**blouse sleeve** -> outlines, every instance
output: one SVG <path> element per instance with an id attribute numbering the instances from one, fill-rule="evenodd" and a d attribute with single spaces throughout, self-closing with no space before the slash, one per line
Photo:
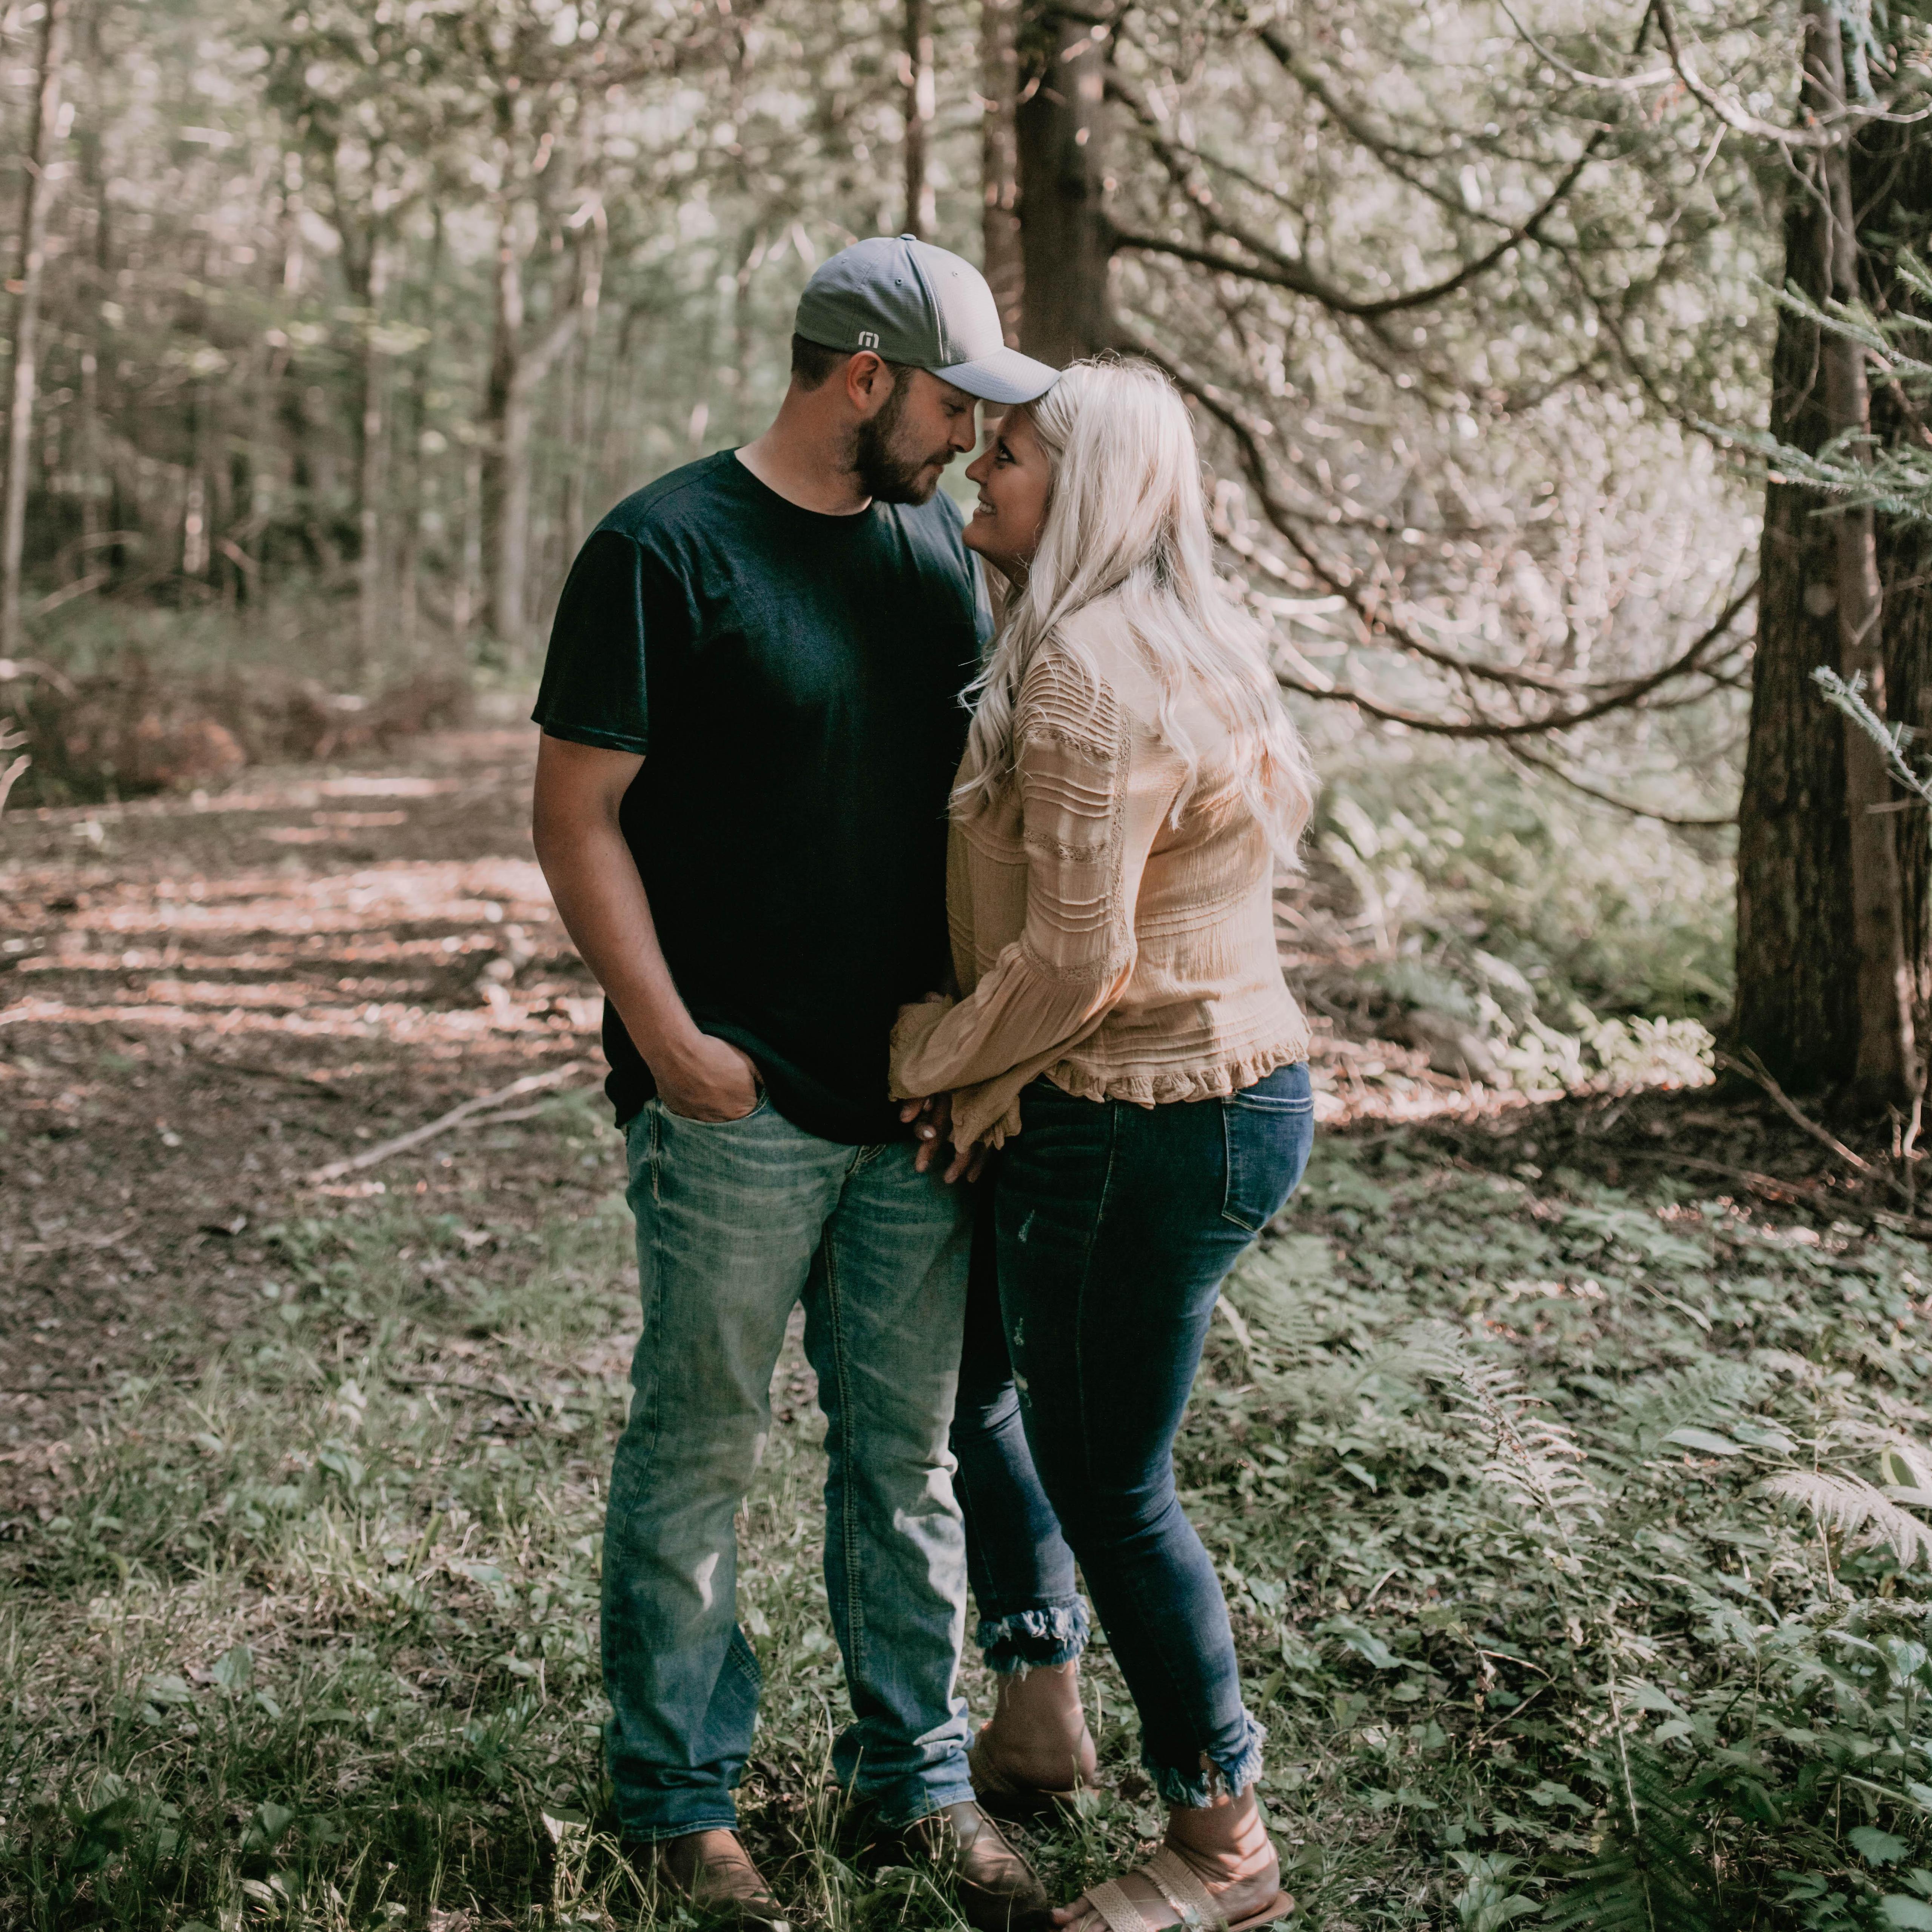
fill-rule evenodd
<path id="1" fill-rule="evenodd" d="M 906 1009 L 894 1038 L 892 1092 L 898 1099 L 952 1092 L 956 1137 L 962 1146 L 995 1124 L 1012 1131 L 1012 1100 L 1023 1084 L 1093 1032 L 1126 988 L 1136 961 L 1133 907 L 1160 812 L 1129 811 L 1136 776 L 1132 735 L 1114 694 L 1055 655 L 1045 652 L 1027 676 L 1016 712 L 1016 764 L 1028 869 L 1027 913 L 1021 938 L 1004 950 L 968 998 L 947 1008 L 933 1004 Z"/>

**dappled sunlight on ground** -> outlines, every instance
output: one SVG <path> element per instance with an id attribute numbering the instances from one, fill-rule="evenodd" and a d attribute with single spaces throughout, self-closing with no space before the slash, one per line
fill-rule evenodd
<path id="1" fill-rule="evenodd" d="M 454 734 L 412 747 L 410 770 L 245 772 L 232 792 L 94 808 L 9 812 L 0 824 L 0 1342 L 11 1359 L 0 1391 L 0 1516 L 5 1515 L 8 1473 L 46 1466 L 33 1443 L 60 1438 L 121 1370 L 160 1351 L 194 1360 L 248 1311 L 248 1231 L 300 1208 L 307 1172 L 528 1074 L 593 1055 L 601 1002 L 561 931 L 530 850 L 526 826 L 532 734 L 521 730 Z M 403 1184 L 420 1193 L 526 1189 L 530 1176 L 496 1173 L 476 1135 L 457 1133 L 425 1150 L 425 1171 Z M 285 846 L 290 831 L 322 832 L 326 842 Z M 381 1192 L 380 1174 L 355 1191 Z"/>

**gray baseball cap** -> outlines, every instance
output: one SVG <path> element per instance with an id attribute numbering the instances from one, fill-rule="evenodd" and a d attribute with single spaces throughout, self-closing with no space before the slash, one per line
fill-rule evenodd
<path id="1" fill-rule="evenodd" d="M 1006 346 L 994 298 L 982 274 L 963 258 L 908 235 L 863 239 L 836 254 L 814 272 L 801 297 L 794 325 L 796 334 L 824 347 L 852 352 L 869 349 L 888 363 L 925 368 L 971 395 L 1006 406 L 1031 401 L 1053 386 L 1059 371 Z"/>

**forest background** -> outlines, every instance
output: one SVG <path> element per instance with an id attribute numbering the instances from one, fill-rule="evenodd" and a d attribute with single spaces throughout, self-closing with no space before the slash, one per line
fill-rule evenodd
<path id="1" fill-rule="evenodd" d="M 1016 342 L 1053 362 L 1110 348 L 1156 359 L 1196 404 L 1226 573 L 1261 617 L 1324 779 L 1307 884 L 1282 901 L 1284 957 L 1321 1025 L 1326 1136 L 1307 1188 L 1230 1291 L 1183 1456 L 1190 1498 L 1223 1568 L 1304 1906 L 1326 1922 L 1932 1927 L 1932 1634 L 1918 1093 L 1932 1008 L 1932 868 L 1912 734 L 1932 722 L 1928 19 L 1918 4 L 1785 0 L 1766 8 L 1358 0 L 1063 7 L 1034 0 L 182 5 L 43 0 L 0 14 L 8 452 L 0 499 L 0 725 L 8 1225 L 21 1372 L 0 1630 L 11 1667 L 0 1753 L 0 1916 L 40 1926 L 656 1922 L 676 1916 L 617 1856 L 595 1760 L 595 1528 L 633 1293 L 580 1059 L 592 1013 L 524 862 L 520 717 L 569 556 L 608 505 L 667 468 L 756 433 L 782 392 L 790 309 L 811 266 L 858 236 L 912 230 L 984 263 Z M 952 1924 L 943 1890 L 844 1863 L 824 1758 L 837 1678 L 811 1575 L 815 1423 L 795 1358 L 748 1533 L 745 1615 L 770 1680 L 752 1829 L 814 1922 Z M 1103 1650 L 1091 1677 L 1111 1793 L 1034 1850 L 1055 1881 L 1083 1882 L 1155 1828 Z M 435 1141 L 392 1145 L 494 1066 L 520 1076 Z"/>

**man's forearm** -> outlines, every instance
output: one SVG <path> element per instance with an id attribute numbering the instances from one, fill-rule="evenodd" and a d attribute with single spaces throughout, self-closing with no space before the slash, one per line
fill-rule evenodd
<path id="1" fill-rule="evenodd" d="M 567 840 L 540 842 L 538 857 L 560 915 L 576 948 L 611 1001 L 638 1051 L 660 1078 L 686 1064 L 701 1036 L 675 985 L 659 943 L 646 892 L 620 832 L 614 826 L 578 826 Z"/>

